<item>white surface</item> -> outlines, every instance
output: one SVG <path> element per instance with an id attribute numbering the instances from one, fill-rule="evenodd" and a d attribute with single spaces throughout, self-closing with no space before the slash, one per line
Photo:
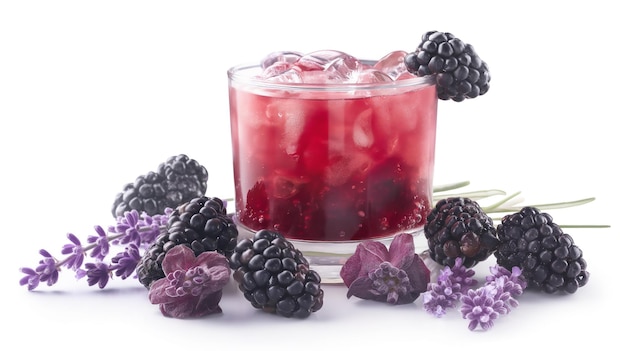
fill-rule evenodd
<path id="1" fill-rule="evenodd" d="M 149 351 L 174 346 L 192 349 L 225 348 L 277 349 L 288 346 L 305 349 L 382 348 L 399 343 L 416 350 L 426 345 L 528 347 L 532 344 L 589 347 L 597 341 L 616 341 L 624 313 L 622 251 L 625 245 L 622 221 L 624 140 L 621 126 L 624 118 L 623 20 L 615 2 L 498 2 L 497 6 L 477 1 L 387 1 L 375 4 L 334 1 L 294 2 L 195 1 L 3 1 L 0 6 L 0 142 L 3 249 L 1 253 L 4 345 L 27 345 L 33 350 L 61 346 L 71 349 L 127 349 L 129 345 Z M 529 292 L 520 297 L 520 306 L 485 333 L 471 332 L 458 312 L 438 320 L 422 311 L 421 298 L 411 305 L 393 306 L 345 298 L 346 288 L 327 285 L 324 308 L 306 320 L 289 320 L 255 311 L 231 285 L 220 302 L 224 313 L 197 320 L 176 320 L 163 317 L 136 281 L 114 279 L 105 291 L 88 287 L 65 270 L 55 287 L 42 286 L 32 293 L 18 285 L 20 266 L 36 266 L 40 247 L 58 254 L 68 231 L 84 240 L 94 224 L 111 224 L 110 203 L 123 184 L 156 167 L 165 157 L 183 152 L 203 163 L 210 173 L 209 196 L 232 197 L 226 69 L 235 64 L 252 61 L 274 50 L 340 49 L 360 57 L 378 58 L 395 49 L 414 50 L 423 31 L 446 30 L 472 44 L 490 67 L 493 76 L 491 92 L 471 102 L 440 102 L 435 183 L 471 180 L 471 189 L 500 188 L 510 193 L 521 190 L 527 204 L 563 201 L 595 196 L 597 200 L 584 206 L 550 212 L 559 224 L 612 224 L 610 229 L 568 229 L 588 260 L 591 282 L 572 296 L 547 296 Z M 475 268 L 480 280 L 494 262 L 492 258 Z"/>

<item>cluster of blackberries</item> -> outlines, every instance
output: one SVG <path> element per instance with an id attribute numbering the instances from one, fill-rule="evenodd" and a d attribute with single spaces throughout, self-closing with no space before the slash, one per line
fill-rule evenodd
<path id="1" fill-rule="evenodd" d="M 143 255 L 136 269 L 138 279 L 147 289 L 152 282 L 165 277 L 161 264 L 167 251 L 177 245 L 185 245 L 191 248 L 196 256 L 206 251 L 215 251 L 228 257 L 232 254 L 238 240 L 238 230 L 232 219 L 227 214 L 224 204 L 221 199 L 203 196 L 194 199 L 177 207 L 170 215 L 167 222 L 166 231 L 159 235 Z"/>
<path id="2" fill-rule="evenodd" d="M 586 284 L 589 278 L 586 261 L 582 258 L 582 251 L 574 242 L 571 236 L 567 234 L 553 221 L 551 216 L 533 207 L 524 207 L 520 211 L 504 216 L 499 224 L 495 228 L 492 220 L 476 202 L 470 199 L 461 197 L 455 197 L 440 200 L 430 212 L 423 232 L 428 242 L 430 257 L 439 264 L 452 267 L 457 257 L 463 258 L 463 265 L 469 268 L 486 259 L 493 253 L 499 265 L 510 270 L 514 267 L 519 267 L 528 283 L 528 287 L 551 293 L 573 293 Z"/>
<path id="3" fill-rule="evenodd" d="M 113 217 L 121 216 L 127 211 L 136 210 L 150 215 L 163 214 L 166 208 L 174 208 L 194 198 L 203 196 L 207 189 L 208 172 L 203 165 L 183 154 L 169 158 L 158 166 L 157 170 L 138 177 L 134 183 L 129 183 L 124 186 L 121 192 L 116 195 L 112 208 Z"/>
<path id="4" fill-rule="evenodd" d="M 424 229 L 432 259 L 445 266 L 454 267 L 456 257 L 463 257 L 463 263 L 465 267 L 470 268 L 489 257 L 496 249 L 499 242 L 496 236 L 496 230 L 492 220 L 482 209 L 478 203 L 468 198 L 456 197 L 440 200 L 430 212 Z"/>
<path id="5" fill-rule="evenodd" d="M 317 272 L 309 268 L 309 264 L 304 255 L 279 233 L 271 230 L 263 229 L 256 232 L 253 238 L 240 240 L 230 258 L 230 265 L 233 270 L 233 278 L 238 282 L 238 286 L 247 300 L 256 308 L 285 317 L 306 318 L 313 312 L 319 311 L 323 304 L 323 291 L 321 287 L 321 279 Z"/>
<path id="6" fill-rule="evenodd" d="M 528 282 L 528 287 L 537 288 L 549 293 L 560 292 L 573 293 L 586 284 L 589 278 L 586 261 L 582 256 L 582 251 L 574 242 L 571 236 L 563 232 L 559 225 L 553 222 L 552 217 L 546 213 L 541 213 L 537 208 L 527 207 L 516 213 L 504 216 L 497 232 L 501 243 L 495 254 L 498 264 L 507 267 L 517 266 L 522 269 L 524 275 Z"/>
<path id="7" fill-rule="evenodd" d="M 450 33 L 437 31 L 430 31 L 422 35 L 422 40 L 414 52 L 408 53 L 405 57 L 405 64 L 408 71 L 418 76 L 435 75 L 438 97 L 443 100 L 451 99 L 458 102 L 484 94 L 489 90 L 491 77 L 487 64 L 478 56 L 472 45 L 465 43 Z"/>

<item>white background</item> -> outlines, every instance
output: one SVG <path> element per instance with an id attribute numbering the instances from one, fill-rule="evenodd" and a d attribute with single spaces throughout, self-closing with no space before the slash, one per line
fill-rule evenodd
<path id="1" fill-rule="evenodd" d="M 595 342 L 616 340 L 623 313 L 623 189 L 624 49 L 624 24 L 615 1 L 536 1 L 509 2 L 455 1 L 402 1 L 362 2 L 334 1 L 109 1 L 4 1 L 0 3 L 0 133 L 2 244 L 3 345 L 27 345 L 33 350 L 59 346 L 71 349 L 164 349 L 169 346 L 201 348 L 308 349 L 388 347 L 398 344 L 411 349 L 476 345 L 480 347 L 589 346 Z M 359 57 L 378 58 L 393 50 L 414 50 L 425 31 L 445 30 L 473 45 L 492 71 L 491 92 L 472 101 L 439 103 L 435 184 L 471 180 L 470 190 L 497 188 L 511 193 L 521 191 L 527 205 L 596 197 L 594 202 L 578 207 L 550 211 L 558 224 L 611 224 L 610 229 L 568 229 L 589 261 L 590 283 L 572 296 L 549 296 L 529 292 L 520 297 L 520 306 L 485 333 L 467 331 L 467 321 L 454 311 L 440 320 L 423 312 L 420 297 L 414 304 L 394 306 L 346 298 L 344 286 L 326 286 L 325 307 L 306 320 L 285 319 L 254 310 L 231 284 L 226 288 L 221 304 L 224 313 L 195 320 L 178 320 L 162 317 L 157 307 L 148 303 L 146 290 L 135 281 L 114 279 L 105 290 L 93 289 L 64 271 L 55 287 L 41 286 L 33 293 L 18 285 L 20 266 L 36 266 L 40 247 L 58 254 L 68 231 L 85 240 L 94 224 L 111 225 L 110 207 L 115 194 L 139 175 L 155 169 L 166 157 L 184 152 L 206 166 L 210 174 L 208 196 L 232 197 L 232 179 L 226 70 L 232 65 L 253 61 L 272 51 L 338 49 Z M 493 258 L 475 267 L 481 280 L 494 262 Z"/>

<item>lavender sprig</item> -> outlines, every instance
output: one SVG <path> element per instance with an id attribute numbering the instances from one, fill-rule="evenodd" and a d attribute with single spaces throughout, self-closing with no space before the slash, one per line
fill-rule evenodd
<path id="1" fill-rule="evenodd" d="M 72 233 L 66 234 L 69 242 L 62 246 L 61 251 L 65 258 L 57 259 L 43 248 L 39 252 L 42 258 L 35 268 L 23 267 L 19 269 L 25 276 L 19 280 L 20 285 L 27 285 L 28 290 L 34 290 L 44 281 L 49 287 L 57 283 L 60 270 L 64 268 L 74 271 L 77 279 L 87 277 L 88 286 L 98 285 L 101 289 L 105 287 L 113 275 L 124 279 L 131 277 L 141 257 L 141 251 L 146 249 L 166 227 L 169 216 L 174 210 L 167 208 L 164 213 L 150 216 L 144 212 L 140 213 L 134 209 L 117 218 L 117 222 L 106 231 L 99 225 L 94 226 L 96 235 L 89 235 L 84 246 L 80 239 Z M 111 263 L 105 263 L 104 259 L 110 254 L 111 245 L 123 246 L 124 250 L 118 253 L 111 259 Z M 90 257 L 94 258 L 95 262 L 83 262 L 88 252 Z"/>
<path id="2" fill-rule="evenodd" d="M 455 260 L 455 265 L 451 267 L 446 266 L 440 271 L 437 282 L 428 284 L 427 290 L 424 294 L 424 309 L 430 313 L 437 317 L 442 317 L 448 309 L 456 307 L 457 303 L 463 294 L 464 294 L 478 282 L 473 277 L 476 272 L 463 266 L 463 261 L 460 257 Z"/>
<path id="3" fill-rule="evenodd" d="M 464 319 L 469 319 L 470 321 L 468 328 L 474 331 L 479 325 L 483 330 L 487 330 L 493 327 L 495 319 L 507 314 L 514 308 L 518 306 L 518 302 L 515 297 L 520 296 L 523 292 L 527 285 L 525 280 L 519 267 L 512 267 L 512 271 L 509 271 L 505 268 L 498 265 L 490 268 L 491 275 L 487 275 L 485 285 L 475 290 L 471 289 L 460 297 L 461 304 L 460 311 Z"/>

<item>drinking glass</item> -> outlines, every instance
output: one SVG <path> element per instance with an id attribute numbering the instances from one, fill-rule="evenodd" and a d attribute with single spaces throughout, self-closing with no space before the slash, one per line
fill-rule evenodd
<path id="1" fill-rule="evenodd" d="M 306 257 L 325 282 L 339 282 L 339 268 L 363 240 L 378 240 L 388 245 L 397 233 L 412 233 L 416 241 L 416 248 L 427 248 L 422 233 L 427 214 L 431 210 L 437 112 L 437 93 L 433 77 L 415 77 L 388 82 L 360 83 L 293 83 L 260 79 L 262 68 L 258 65 L 239 65 L 228 70 L 229 98 L 235 193 L 235 208 L 234 219 L 244 236 L 262 229 L 276 230 L 290 240 Z"/>

